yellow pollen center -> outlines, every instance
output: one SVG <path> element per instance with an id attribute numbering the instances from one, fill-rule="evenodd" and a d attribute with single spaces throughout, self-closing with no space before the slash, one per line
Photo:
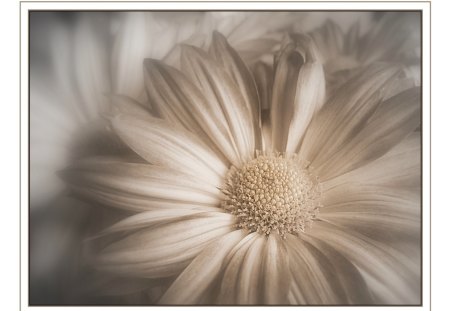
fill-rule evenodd
<path id="1" fill-rule="evenodd" d="M 305 230 L 317 216 L 320 205 L 320 185 L 318 181 L 301 162 L 296 155 L 291 156 L 271 155 L 260 155 L 248 162 L 240 168 L 231 167 L 223 191 L 226 196 L 222 203 L 222 207 L 237 217 L 237 225 L 241 228 L 267 235 L 274 231 L 284 237 L 288 233 L 297 234 Z"/>

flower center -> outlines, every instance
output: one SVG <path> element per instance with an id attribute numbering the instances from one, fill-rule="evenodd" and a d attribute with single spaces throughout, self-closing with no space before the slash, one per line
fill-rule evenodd
<path id="1" fill-rule="evenodd" d="M 288 233 L 297 234 L 305 231 L 316 217 L 320 206 L 320 185 L 317 177 L 311 174 L 307 168 L 296 155 L 287 156 L 268 154 L 270 155 L 259 155 L 254 159 L 248 162 L 240 168 L 233 167 L 229 170 L 223 192 L 227 196 L 222 202 L 222 207 L 237 217 L 238 221 L 238 227 L 251 231 L 267 235 L 274 231 L 284 237 Z"/>

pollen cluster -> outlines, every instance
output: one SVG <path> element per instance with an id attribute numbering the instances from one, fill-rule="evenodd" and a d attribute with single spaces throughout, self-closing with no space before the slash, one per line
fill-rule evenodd
<path id="1" fill-rule="evenodd" d="M 272 155 L 259 155 L 239 168 L 233 167 L 229 171 L 224 188 L 222 190 L 226 197 L 222 202 L 222 207 L 237 217 L 237 223 L 238 227 L 254 232 L 268 235 L 275 232 L 284 237 L 288 233 L 297 234 L 305 230 L 317 216 L 320 205 L 320 185 L 317 178 L 309 172 L 308 168 L 300 161 L 296 155 Z"/>

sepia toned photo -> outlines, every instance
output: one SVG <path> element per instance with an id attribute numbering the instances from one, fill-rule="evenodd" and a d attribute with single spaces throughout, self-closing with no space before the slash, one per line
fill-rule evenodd
<path id="1" fill-rule="evenodd" d="M 218 11 L 62 11 L 42 10 L 29 12 L 29 207 L 29 237 L 28 296 L 30 306 L 152 306 L 161 305 L 184 306 L 266 306 L 421 306 L 423 302 L 422 187 L 422 11 L 407 10 L 261 11 L 238 10 Z"/>

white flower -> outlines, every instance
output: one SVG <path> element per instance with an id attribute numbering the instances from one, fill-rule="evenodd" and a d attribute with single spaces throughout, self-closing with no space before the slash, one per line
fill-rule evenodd
<path id="1" fill-rule="evenodd" d="M 115 219 L 123 219 L 89 242 L 88 252 L 100 252 L 94 261 L 95 271 L 87 270 L 106 298 L 73 297 L 74 285 L 67 277 L 78 264 L 78 242 L 82 227 L 73 220 L 88 219 L 84 203 L 64 198 L 45 211 L 32 211 L 33 238 L 30 242 L 32 301 L 36 301 L 43 278 L 65 284 L 63 297 L 51 292 L 52 299 L 69 303 L 255 304 L 420 304 L 420 127 L 419 90 L 411 86 L 420 84 L 418 22 L 413 14 L 389 13 L 359 33 L 344 13 L 333 22 L 312 30 L 317 13 L 262 12 L 157 13 L 95 14 L 74 14 L 74 28 L 63 23 L 50 23 L 51 35 L 31 32 L 31 40 L 45 52 L 31 51 L 31 208 L 43 205 L 63 188 L 53 172 L 71 165 L 65 174 L 73 192 L 92 206 L 90 220 L 96 232 Z M 302 35 L 285 36 L 293 30 L 306 31 L 313 41 Z M 211 44 L 213 28 L 223 33 L 232 47 L 218 34 Z M 88 295 L 95 293 L 89 282 L 82 284 Z M 188 46 L 179 48 L 179 41 L 205 49 L 210 53 Z M 147 60 L 144 77 L 142 63 L 148 56 L 157 60 Z M 54 51 L 48 59 L 45 47 Z M 364 14 L 355 15 L 364 23 Z M 404 64 L 397 69 L 392 61 Z M 372 63 L 383 60 L 391 64 Z"/>
<path id="2" fill-rule="evenodd" d="M 114 108 L 110 117 L 111 129 L 129 149 L 127 153 L 84 158 L 67 169 L 64 175 L 74 192 L 93 202 L 133 213 L 103 231 L 92 243 L 102 249 L 94 261 L 98 270 L 117 277 L 119 284 L 135 284 L 127 292 L 145 292 L 143 303 L 184 304 L 419 304 L 420 298 L 420 89 L 409 85 L 401 70 L 392 64 L 379 63 L 356 70 L 348 80 L 326 94 L 324 73 L 314 42 L 308 36 L 292 34 L 276 55 L 273 68 L 256 63 L 253 74 L 223 36 L 215 32 L 209 52 L 187 45 L 181 48 L 180 70 L 152 58 L 145 61 L 145 83 L 148 105 L 122 95 L 113 97 Z M 113 284 L 107 283 L 109 292 L 114 291 Z"/>

